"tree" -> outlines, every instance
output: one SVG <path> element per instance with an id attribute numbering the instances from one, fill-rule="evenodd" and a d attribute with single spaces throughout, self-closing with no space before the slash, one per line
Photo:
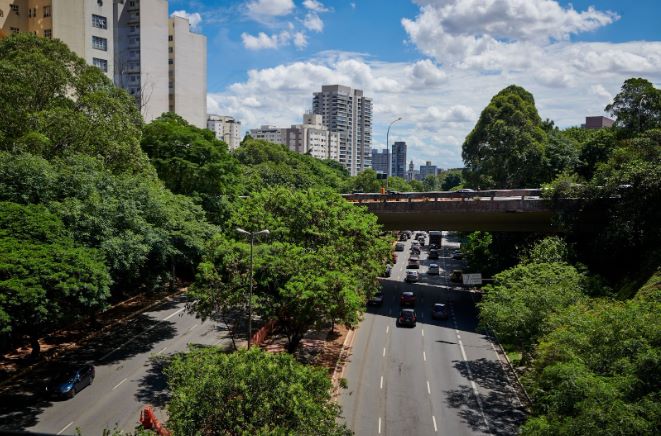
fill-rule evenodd
<path id="1" fill-rule="evenodd" d="M 364 170 L 357 175 L 351 178 L 350 183 L 351 189 L 352 191 L 370 193 L 378 193 L 384 185 L 386 184 L 377 178 L 377 173 L 373 169 L 369 168 Z"/>
<path id="2" fill-rule="evenodd" d="M 486 275 L 490 275 L 493 271 L 493 259 L 494 255 L 491 251 L 491 245 L 493 240 L 492 235 L 488 232 L 475 231 L 469 234 L 466 239 L 462 244 L 462 251 L 471 269 L 477 272 L 481 272 Z"/>
<path id="3" fill-rule="evenodd" d="M 463 182 L 461 175 L 461 172 L 457 171 L 449 171 L 444 177 L 440 188 L 444 191 L 449 191 L 453 188 L 462 184 Z"/>
<path id="4" fill-rule="evenodd" d="M 481 323 L 493 329 L 501 341 L 514 345 L 522 351 L 522 360 L 526 362 L 539 338 L 547 331 L 545 322 L 549 316 L 581 300 L 583 294 L 580 286 L 582 278 L 574 267 L 559 263 L 532 263 L 521 264 L 495 275 L 495 284 L 486 286 L 483 300 L 479 303 Z"/>
<path id="5" fill-rule="evenodd" d="M 482 112 L 476 125 L 467 137 L 463 145 L 462 155 L 465 165 L 465 177 L 470 186 L 477 188 L 521 188 L 538 186 L 544 180 L 542 174 L 544 149 L 547 141 L 547 135 L 543 128 L 541 119 L 537 112 L 532 94 L 520 87 L 512 85 L 499 92 Z"/>
<path id="6" fill-rule="evenodd" d="M 569 259 L 569 249 L 566 242 L 562 239 L 556 236 L 551 236 L 543 239 L 534 244 L 530 249 L 525 252 L 521 257 L 522 263 L 567 263 Z"/>
<path id="7" fill-rule="evenodd" d="M 110 278 L 101 256 L 97 250 L 75 246 L 61 222 L 43 206 L 26 206 L 0 201 L 0 332 L 10 333 L 16 337 L 26 334 L 30 336 L 33 358 L 39 355 L 39 338 L 45 329 L 54 327 L 103 308 L 109 293 Z"/>
<path id="8" fill-rule="evenodd" d="M 352 434 L 343 424 L 339 424 L 340 412 L 339 406 L 331 400 L 331 381 L 325 370 L 297 363 L 290 355 L 279 353 L 267 353 L 256 347 L 227 354 L 216 348 L 200 348 L 191 348 L 188 353 L 177 355 L 165 370 L 172 399 L 168 405 L 168 427 L 174 434 L 189 435 L 225 435 L 286 434 L 336 436 Z"/>
<path id="9" fill-rule="evenodd" d="M 142 119 L 133 99 L 125 91 L 118 88 L 97 68 L 86 64 L 84 60 L 73 53 L 59 40 L 37 37 L 29 33 L 21 33 L 0 40 L 0 110 L 3 115 L 0 119 L 0 149 L 15 152 L 29 152 L 50 159 L 72 153 L 82 153 L 100 157 L 112 172 L 139 172 L 150 171 L 146 155 L 140 151 L 139 142 Z"/>
<path id="10" fill-rule="evenodd" d="M 630 78 L 625 81 L 620 91 L 615 97 L 612 103 L 606 106 L 605 111 L 616 117 L 615 126 L 624 137 L 630 137 L 650 129 L 661 128 L 661 90 L 655 88 L 653 84 L 647 80 L 642 78 Z"/>

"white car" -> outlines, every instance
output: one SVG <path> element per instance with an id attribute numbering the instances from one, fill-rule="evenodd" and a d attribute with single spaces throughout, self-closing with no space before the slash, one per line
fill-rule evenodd
<path id="1" fill-rule="evenodd" d="M 438 264 L 433 263 L 429 265 L 428 269 L 427 274 L 434 275 L 439 275 L 440 273 L 440 268 Z"/>

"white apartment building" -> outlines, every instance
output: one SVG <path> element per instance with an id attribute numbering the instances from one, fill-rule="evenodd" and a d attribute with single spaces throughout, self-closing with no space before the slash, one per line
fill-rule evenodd
<path id="1" fill-rule="evenodd" d="M 184 18 L 168 18 L 168 0 L 0 0 L 0 37 L 20 32 L 30 32 L 43 37 L 59 39 L 89 64 L 100 68 L 116 85 L 125 89 L 134 96 L 144 118 L 147 123 L 173 108 L 175 112 L 194 125 L 204 128 L 206 123 L 206 37 L 190 32 Z M 169 65 L 173 64 L 176 55 L 183 67 L 182 71 L 172 68 L 177 80 L 171 80 Z M 174 100 L 171 105 L 170 90 L 171 82 Z"/>
<path id="2" fill-rule="evenodd" d="M 326 159 L 339 160 L 339 144 L 340 138 L 338 133 L 329 131 L 322 123 L 322 119 L 320 115 L 310 113 L 306 113 L 303 118 L 303 124 L 293 125 L 289 128 L 278 128 L 274 126 L 264 125 L 257 129 L 251 129 L 249 133 L 254 138 L 285 145 L 292 151 L 302 154 L 308 154 L 319 159 Z"/>
<path id="3" fill-rule="evenodd" d="M 339 133 L 339 162 L 345 166 L 351 175 L 355 175 L 367 168 L 371 168 L 372 104 L 372 100 L 364 96 L 362 90 L 354 89 L 341 85 L 323 85 L 321 92 L 314 93 L 313 102 L 313 113 L 321 115 L 323 124 L 331 131 Z"/>
<path id="4" fill-rule="evenodd" d="M 112 80 L 114 68 L 113 7 L 113 1 L 83 0 L 0 0 L 0 37 L 7 36 L 14 33 L 29 32 L 42 37 L 59 39 L 67 45 L 71 50 L 84 59 L 88 64 L 97 66 Z"/>
<path id="5" fill-rule="evenodd" d="M 215 134 L 216 138 L 225 142 L 228 146 L 230 150 L 234 150 L 240 146 L 241 140 L 241 122 L 229 116 L 214 115 L 210 114 L 207 120 L 207 128 Z"/>

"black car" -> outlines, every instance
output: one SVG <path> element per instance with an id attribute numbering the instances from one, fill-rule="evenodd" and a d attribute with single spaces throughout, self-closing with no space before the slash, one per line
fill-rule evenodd
<path id="1" fill-rule="evenodd" d="M 428 259 L 439 259 L 439 251 L 436 249 L 430 249 L 428 255 Z"/>
<path id="2" fill-rule="evenodd" d="M 435 319 L 447 319 L 449 315 L 449 313 L 447 305 L 442 303 L 435 303 L 432 308 L 432 318 Z"/>
<path id="3" fill-rule="evenodd" d="M 383 303 L 383 293 L 381 292 L 377 292 L 373 297 L 368 300 L 368 305 L 375 306 L 381 306 Z"/>
<path id="4" fill-rule="evenodd" d="M 414 309 L 402 309 L 399 316 L 397 320 L 397 326 L 408 326 L 415 327 L 417 319 L 415 313 Z"/>
<path id="5" fill-rule="evenodd" d="M 57 372 L 50 383 L 46 388 L 46 393 L 51 396 L 72 398 L 78 392 L 87 386 L 92 384 L 95 376 L 95 370 L 93 366 L 88 364 L 63 369 Z"/>
<path id="6" fill-rule="evenodd" d="M 400 233 L 399 240 L 402 241 L 407 241 L 409 239 L 407 234 L 406 233 L 402 233 L 401 235 Z"/>

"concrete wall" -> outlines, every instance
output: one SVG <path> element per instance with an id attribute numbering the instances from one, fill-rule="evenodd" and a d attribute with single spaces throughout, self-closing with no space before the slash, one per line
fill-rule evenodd
<path id="1" fill-rule="evenodd" d="M 142 100 L 142 113 L 147 123 L 158 117 L 163 113 L 169 111 L 168 46 L 168 0 L 140 0 L 140 69 Z"/>

